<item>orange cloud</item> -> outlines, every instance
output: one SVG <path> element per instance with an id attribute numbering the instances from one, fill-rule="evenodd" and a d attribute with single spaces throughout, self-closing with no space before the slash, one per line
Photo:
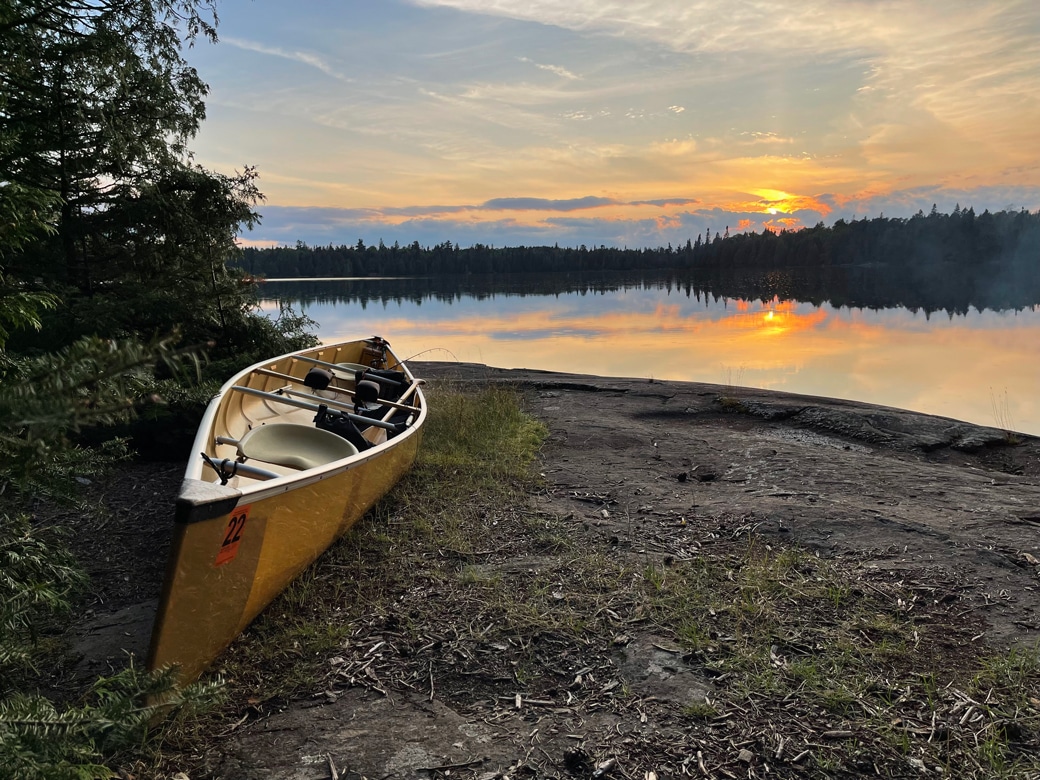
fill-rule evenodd
<path id="1" fill-rule="evenodd" d="M 752 191 L 762 199 L 756 203 L 765 211 L 772 214 L 781 213 L 791 213 L 795 211 L 805 209 L 817 211 L 825 216 L 831 212 L 830 206 L 814 197 L 787 193 L 783 191 L 768 189 L 760 189 Z"/>
<path id="2" fill-rule="evenodd" d="M 764 223 L 765 227 L 774 232 L 779 232 L 782 230 L 794 231 L 805 227 L 799 218 L 786 217 L 777 219 L 769 220 Z"/>
<path id="3" fill-rule="evenodd" d="M 751 193 L 760 197 L 754 200 L 743 200 L 726 203 L 722 207 L 729 211 L 749 211 L 772 215 L 789 214 L 801 210 L 810 210 L 818 212 L 821 216 L 825 216 L 832 211 L 831 206 L 814 196 L 793 194 L 778 190 L 764 189 L 756 189 Z"/>
<path id="4" fill-rule="evenodd" d="M 676 229 L 682 227 L 682 222 L 678 217 L 671 215 L 659 215 L 653 218 L 659 229 Z"/>

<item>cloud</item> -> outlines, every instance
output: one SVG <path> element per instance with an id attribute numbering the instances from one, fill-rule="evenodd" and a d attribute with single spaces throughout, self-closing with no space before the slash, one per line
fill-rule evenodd
<path id="1" fill-rule="evenodd" d="M 627 206 L 676 206 L 685 194 L 741 212 L 759 185 L 819 199 L 815 207 L 825 215 L 832 206 L 815 193 L 860 203 L 925 184 L 943 189 L 1023 185 L 1040 177 L 1040 5 L 1022 0 L 980 3 L 963 0 L 737 0 L 723 5 L 714 0 L 572 0 L 408 0 L 368 10 L 292 9 L 265 26 L 240 10 L 245 26 L 228 29 L 224 45 L 233 84 L 216 88 L 201 139 L 217 138 L 215 123 L 233 117 L 238 125 L 198 156 L 219 171 L 247 162 L 259 165 L 270 200 L 279 204 L 374 206 L 383 221 L 458 215 L 503 208 L 530 222 L 535 214 L 599 208 L 613 216 Z M 255 18 L 279 8 L 275 0 L 260 0 Z M 511 191 L 531 195 L 531 204 L 509 203 Z M 605 201 L 581 205 L 588 192 Z"/>
<path id="2" fill-rule="evenodd" d="M 1040 211 L 1040 187 L 1001 186 L 989 186 L 972 189 L 936 186 L 923 186 L 887 193 L 864 192 L 855 197 L 842 200 L 838 212 L 843 216 L 855 215 L 872 217 L 883 213 L 889 217 L 909 216 L 919 211 L 928 212 L 934 203 L 942 213 L 950 213 L 957 204 L 964 209 L 972 207 L 976 212 L 1025 209 L 1031 211 Z"/>
<path id="3" fill-rule="evenodd" d="M 534 65 L 536 68 L 550 72 L 556 75 L 569 80 L 579 80 L 580 76 L 561 66 L 538 63 L 526 57 L 519 57 L 519 61 Z"/>
<path id="4" fill-rule="evenodd" d="M 602 110 L 592 112 L 582 109 L 577 109 L 564 112 L 562 116 L 567 119 L 586 121 L 598 118 L 605 118 L 611 116 L 611 112 L 607 110 Z"/>
<path id="5" fill-rule="evenodd" d="M 692 138 L 686 138 L 682 139 L 671 139 L 663 141 L 652 142 L 647 150 L 650 155 L 656 155 L 670 157 L 690 157 L 699 150 L 700 146 L 696 140 Z"/>
<path id="6" fill-rule="evenodd" d="M 496 198 L 484 202 L 481 208 L 490 210 L 551 211 L 574 211 L 611 205 L 615 205 L 617 201 L 607 198 L 589 196 L 587 197 L 563 200 L 556 200 L 536 198 Z"/>
<path id="7" fill-rule="evenodd" d="M 1040 7 L 1032 0 L 1003 0 L 997 4 L 960 0 L 845 0 L 734 0 L 725 4 L 712 0 L 660 0 L 638 3 L 610 0 L 412 0 L 416 6 L 450 8 L 469 14 L 498 17 L 651 46 L 693 57 L 700 66 L 686 69 L 690 76 L 706 71 L 734 86 L 751 77 L 771 79 L 787 91 L 790 81 L 783 76 L 812 62 L 821 67 L 848 67 L 858 80 L 848 91 L 853 103 L 846 114 L 831 117 L 838 134 L 857 130 L 851 140 L 871 143 L 875 161 L 898 166 L 902 158 L 884 154 L 890 138 L 897 148 L 906 134 L 890 125 L 915 126 L 917 116 L 925 115 L 960 141 L 960 151 L 969 138 L 1002 160 L 1038 156 L 1040 140 L 1035 131 L 1040 119 Z M 632 108 L 629 117 L 644 117 L 646 108 Z M 926 150 L 918 137 L 914 148 Z"/>
<path id="8" fill-rule="evenodd" d="M 744 131 L 739 134 L 740 138 L 748 139 L 749 143 L 756 144 L 794 144 L 794 139 L 790 137 L 783 137 L 774 132 L 762 131 Z"/>
<path id="9" fill-rule="evenodd" d="M 416 240 L 425 245 L 451 241 L 467 246 L 477 243 L 499 246 L 544 244 L 641 247 L 678 246 L 701 235 L 729 232 L 800 229 L 824 221 L 880 216 L 907 217 L 936 203 L 942 212 L 952 211 L 955 204 L 977 211 L 1025 208 L 1040 211 L 1040 188 L 983 188 L 976 190 L 944 190 L 935 186 L 888 193 L 864 193 L 861 198 L 837 198 L 830 194 L 795 196 L 765 190 L 729 207 L 707 206 L 691 198 L 670 198 L 624 201 L 594 196 L 564 200 L 529 198 L 499 198 L 472 205 L 399 207 L 376 209 L 352 209 L 261 206 L 262 224 L 242 237 L 243 244 L 294 244 L 298 239 L 313 245 L 352 244 L 359 238 L 370 244 L 378 242 L 409 244 Z"/>
<path id="10" fill-rule="evenodd" d="M 661 198 L 663 199 L 629 201 L 627 205 L 636 206 L 659 206 L 661 207 L 695 205 L 701 202 L 697 199 L 685 198 Z"/>
<path id="11" fill-rule="evenodd" d="M 291 50 L 233 37 L 223 37 L 219 40 L 223 44 L 243 50 L 258 53 L 296 62 L 316 69 L 328 76 L 344 82 L 350 82 L 354 80 L 337 70 L 323 58 L 315 54 L 303 51 Z"/>

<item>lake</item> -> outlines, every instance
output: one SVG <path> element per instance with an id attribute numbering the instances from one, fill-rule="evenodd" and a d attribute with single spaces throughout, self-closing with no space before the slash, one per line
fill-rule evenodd
<path id="1" fill-rule="evenodd" d="M 1015 300 L 1016 309 L 1004 308 L 972 295 L 958 296 L 956 306 L 946 310 L 927 300 L 842 274 L 833 287 L 820 286 L 819 270 L 808 276 L 787 272 L 766 277 L 699 278 L 690 274 L 558 275 L 403 279 L 271 280 L 261 286 L 262 308 L 275 315 L 282 302 L 316 320 L 318 337 L 327 342 L 375 334 L 388 338 L 399 355 L 424 360 L 457 361 L 590 374 L 704 382 L 865 401 L 1040 435 L 1040 305 Z M 912 301 L 907 305 L 891 305 L 894 300 Z"/>

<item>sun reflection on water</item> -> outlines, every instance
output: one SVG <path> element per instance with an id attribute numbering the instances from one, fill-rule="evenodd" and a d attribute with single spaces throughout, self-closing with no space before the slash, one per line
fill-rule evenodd
<path id="1" fill-rule="evenodd" d="M 1009 411 L 1020 431 L 1040 434 L 1040 402 L 1035 391 L 1040 385 L 1040 310 L 1005 314 L 988 311 L 965 317 L 926 316 L 903 309 L 863 310 L 778 300 L 692 299 L 680 293 L 629 290 L 592 295 L 464 297 L 454 304 L 432 300 L 384 305 L 311 304 L 305 312 L 320 323 L 319 336 L 326 342 L 374 333 L 387 337 L 400 354 L 431 360 L 456 360 L 512 368 L 532 368 L 579 373 L 732 384 L 736 374 L 743 386 L 860 400 L 993 425 L 992 393 L 1008 398 Z"/>

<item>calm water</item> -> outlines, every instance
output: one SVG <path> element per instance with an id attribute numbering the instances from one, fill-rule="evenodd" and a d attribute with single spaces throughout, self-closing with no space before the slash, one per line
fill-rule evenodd
<path id="1" fill-rule="evenodd" d="M 283 301 L 317 321 L 317 335 L 325 342 L 377 334 L 390 340 L 398 354 L 429 360 L 477 362 L 500 367 L 521 367 L 603 375 L 698 381 L 859 400 L 1040 434 L 1040 310 L 1035 303 L 1012 310 L 990 309 L 982 299 L 961 298 L 954 311 L 889 305 L 894 293 L 873 291 L 874 299 L 849 292 L 847 284 L 833 293 L 803 286 L 788 273 L 781 278 L 708 280 L 668 277 L 519 277 L 440 279 L 269 281 L 262 288 L 264 310 L 275 312 Z"/>

